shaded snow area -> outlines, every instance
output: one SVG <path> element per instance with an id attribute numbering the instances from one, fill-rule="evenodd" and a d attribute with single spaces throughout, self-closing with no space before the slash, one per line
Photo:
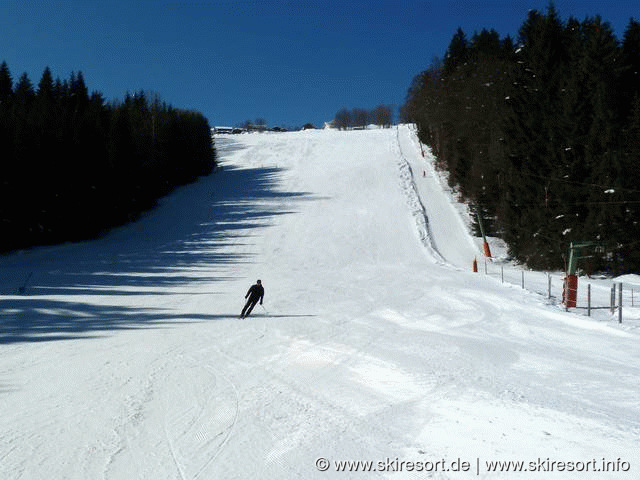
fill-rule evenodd
<path id="1" fill-rule="evenodd" d="M 215 137 L 223 169 L 166 197 L 158 208 L 136 222 L 95 241 L 29 250 L 0 257 L 0 478 L 7 479 L 471 479 L 583 479 L 640 479 L 640 332 L 633 320 L 622 323 L 565 311 L 541 295 L 469 270 L 474 256 L 481 258 L 480 240 L 469 236 L 467 225 L 408 126 L 391 129 L 344 132 L 330 130 Z M 260 277 L 265 288 L 265 300 L 245 321 L 238 318 L 248 288 Z"/>

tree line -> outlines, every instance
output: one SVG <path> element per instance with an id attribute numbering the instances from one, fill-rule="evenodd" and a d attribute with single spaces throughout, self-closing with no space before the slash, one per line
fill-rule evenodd
<path id="1" fill-rule="evenodd" d="M 356 108 L 349 110 L 344 107 L 339 110 L 335 116 L 333 122 L 333 126 L 341 130 L 353 128 L 364 128 L 371 124 L 380 126 L 386 128 L 390 127 L 393 115 L 390 106 L 380 105 L 371 110 L 360 108 Z"/>
<path id="2" fill-rule="evenodd" d="M 126 95 L 123 101 L 106 102 L 100 92 L 89 94 L 82 73 L 72 73 L 68 80 L 54 79 L 49 68 L 45 68 L 39 83 L 35 88 L 25 72 L 14 85 L 7 63 L 3 62 L 0 69 L 0 220 L 2 227 L 0 251 L 95 237 L 108 228 L 128 222 L 155 205 L 157 199 L 176 187 L 211 172 L 215 166 L 215 152 L 207 119 L 198 112 L 177 109 L 161 101 L 158 97 L 150 98 L 142 91 Z"/>
<path id="3" fill-rule="evenodd" d="M 432 148 L 439 167 L 447 171 L 450 185 L 481 214 L 490 233 L 506 240 L 512 257 L 535 268 L 565 268 L 569 244 L 588 241 L 596 244 L 586 254 L 592 257 L 582 263 L 587 269 L 614 272 L 640 271 L 640 59 L 640 23 L 630 19 L 621 42 L 617 39 L 609 23 L 597 16 L 580 21 L 573 18 L 562 22 L 552 3 L 546 12 L 531 11 L 519 30 L 517 42 L 509 37 L 502 38 L 495 30 L 482 30 L 469 40 L 461 29 L 454 34 L 443 61 L 437 61 L 414 78 L 401 113 L 404 120 L 416 123 L 421 141 Z"/>

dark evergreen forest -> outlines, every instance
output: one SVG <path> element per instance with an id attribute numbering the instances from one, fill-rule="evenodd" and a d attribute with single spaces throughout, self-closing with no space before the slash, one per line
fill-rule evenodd
<path id="1" fill-rule="evenodd" d="M 562 21 L 552 4 L 545 13 L 531 11 L 519 30 L 517 42 L 507 36 L 503 38 L 494 30 L 484 30 L 469 39 L 460 28 L 452 38 L 443 61 L 437 61 L 415 78 L 409 90 L 402 114 L 405 121 L 416 123 L 421 141 L 431 147 L 437 158 L 438 166 L 448 172 L 451 186 L 456 186 L 462 197 L 481 213 L 491 233 L 507 241 L 512 256 L 534 268 L 564 268 L 570 242 L 596 241 L 597 246 L 584 253 L 592 256 L 581 265 L 588 271 L 640 272 L 640 24 L 631 18 L 621 41 L 617 39 L 610 25 L 599 17 Z"/>
<path id="2" fill-rule="evenodd" d="M 50 69 L 46 68 L 38 85 L 34 87 L 25 73 L 14 83 L 8 65 L 4 61 L 0 67 L 0 220 L 1 224 L 0 251 L 96 237 L 108 228 L 129 222 L 177 186 L 193 181 L 199 176 L 210 173 L 215 166 L 215 153 L 208 122 L 201 113 L 174 108 L 155 98 L 147 98 L 144 92 L 129 95 L 122 101 L 107 103 L 99 92 L 89 93 L 81 73 L 73 73 L 68 80 L 53 79 Z"/>

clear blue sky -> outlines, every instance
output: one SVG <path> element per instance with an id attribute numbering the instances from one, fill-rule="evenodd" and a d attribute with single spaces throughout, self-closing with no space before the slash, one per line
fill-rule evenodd
<path id="1" fill-rule="evenodd" d="M 502 35 L 515 37 L 530 8 L 545 11 L 549 0 L 430 1 L 426 0 L 179 0 L 80 0 L 0 0 L 0 61 L 7 61 L 15 82 L 24 71 L 36 86 L 45 67 L 49 65 L 54 75 L 66 80 L 72 71 L 82 71 L 89 89 L 100 91 L 110 100 L 140 89 L 156 92 L 173 106 L 201 111 L 212 125 L 235 125 L 245 120 L 266 119 L 270 126 L 298 126 L 308 122 L 319 125 L 332 118 L 341 107 L 372 108 L 383 103 L 397 108 L 403 102 L 412 77 L 428 67 L 435 55 L 442 57 L 458 26 L 469 36 L 483 28 L 494 28 Z M 631 16 L 640 20 L 639 0 L 555 0 L 555 5 L 562 19 L 599 15 L 613 26 L 620 40 Z"/>

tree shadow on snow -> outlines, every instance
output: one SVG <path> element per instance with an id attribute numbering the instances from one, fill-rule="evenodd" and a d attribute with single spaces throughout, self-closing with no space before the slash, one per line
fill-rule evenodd
<path id="1" fill-rule="evenodd" d="M 134 223 L 114 230 L 94 241 L 33 249 L 0 256 L 0 344 L 47 341 L 101 336 L 110 331 L 143 328 L 165 328 L 176 323 L 237 318 L 238 315 L 176 313 L 143 303 L 134 307 L 118 305 L 118 298 L 131 297 L 150 303 L 148 297 L 165 295 L 164 289 L 178 289 L 185 296 L 196 286 L 207 289 L 208 295 L 223 294 L 215 289 L 216 283 L 232 278 L 234 271 L 242 271 L 242 264 L 255 261 L 251 247 L 260 233 L 256 229 L 272 225 L 279 216 L 294 213 L 298 202 L 318 199 L 308 193 L 278 191 L 281 168 L 241 169 L 227 167 L 190 185 L 180 188 L 161 201 L 159 206 Z"/>

